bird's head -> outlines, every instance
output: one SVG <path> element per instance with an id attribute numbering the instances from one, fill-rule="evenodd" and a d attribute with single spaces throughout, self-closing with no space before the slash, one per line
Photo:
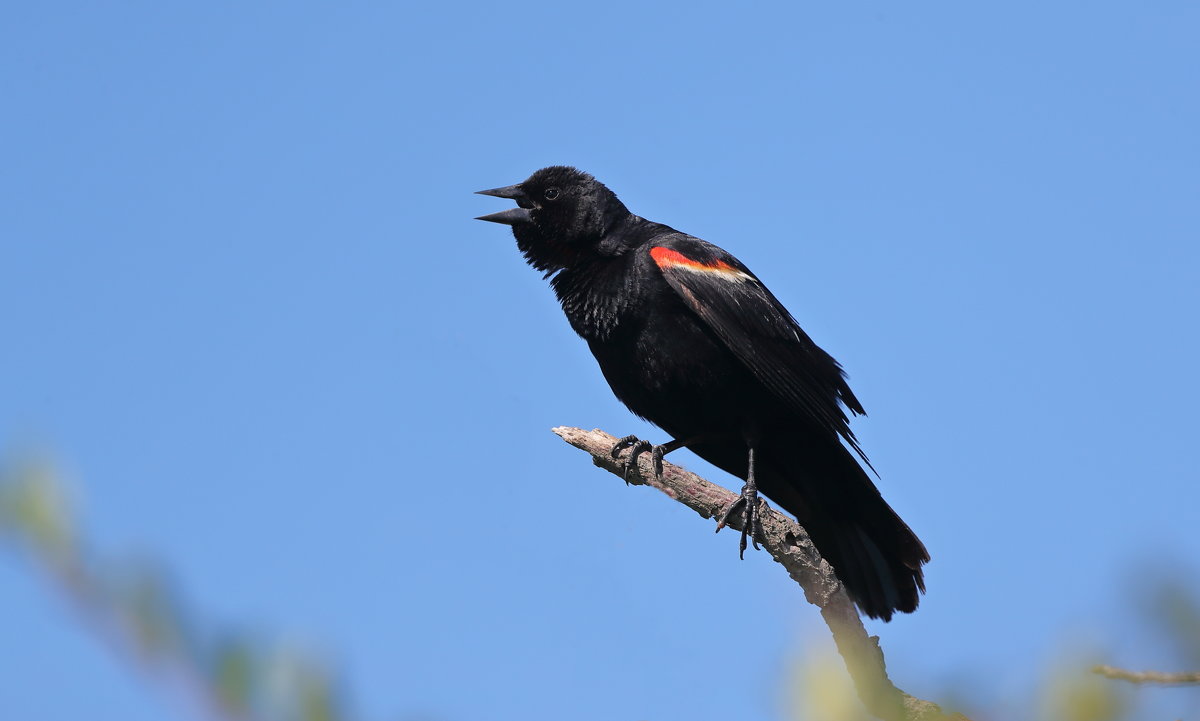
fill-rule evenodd
<path id="1" fill-rule="evenodd" d="M 515 185 L 477 192 L 481 194 L 515 200 L 519 207 L 483 216 L 477 219 L 510 225 L 519 247 L 530 264 L 540 271 L 553 272 L 589 256 L 607 254 L 604 241 L 607 234 L 619 223 L 629 216 L 629 211 L 613 192 L 589 174 L 568 166 L 551 166 L 537 171 L 526 180 Z"/>

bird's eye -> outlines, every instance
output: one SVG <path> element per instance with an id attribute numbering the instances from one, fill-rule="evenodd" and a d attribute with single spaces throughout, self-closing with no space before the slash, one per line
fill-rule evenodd
<path id="1" fill-rule="evenodd" d="M 552 187 L 544 190 L 544 197 L 548 200 L 554 200 L 559 197 L 560 192 L 558 188 Z"/>

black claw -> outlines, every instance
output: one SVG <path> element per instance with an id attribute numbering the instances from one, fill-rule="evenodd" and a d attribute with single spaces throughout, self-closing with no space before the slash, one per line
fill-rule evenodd
<path id="1" fill-rule="evenodd" d="M 656 479 L 661 480 L 663 473 L 663 457 L 669 450 L 666 446 L 656 445 L 632 435 L 619 439 L 610 452 L 614 459 L 618 458 L 623 450 L 630 447 L 631 451 L 623 466 L 623 476 L 628 486 L 631 473 L 637 472 L 639 456 L 647 451 L 651 451 L 652 464 Z"/>
<path id="2" fill-rule="evenodd" d="M 757 490 L 748 485 L 743 487 L 741 494 L 724 510 L 716 528 L 717 533 L 724 528 L 739 506 L 743 507 L 742 516 L 742 527 L 739 539 L 739 558 L 744 560 L 744 553 L 748 544 L 748 539 L 755 550 L 761 550 L 756 537 L 763 535 L 763 531 L 760 510 L 761 501 L 758 496 Z"/>
<path id="3" fill-rule="evenodd" d="M 630 474 L 638 471 L 638 456 L 654 447 L 648 441 L 640 440 L 633 445 L 626 460 L 624 470 L 624 476 L 627 484 Z"/>
<path id="4" fill-rule="evenodd" d="M 757 493 L 756 496 L 749 526 L 750 530 L 750 540 L 754 550 L 761 550 L 757 540 L 757 538 L 763 535 L 761 515 L 763 501 L 757 498 Z"/>
<path id="5" fill-rule="evenodd" d="M 640 439 L 633 435 L 629 435 L 618 440 L 611 450 L 611 457 L 615 459 L 619 457 L 620 453 L 626 448 L 638 443 Z"/>
<path id="6" fill-rule="evenodd" d="M 621 452 L 626 448 L 637 445 L 642 442 L 634 435 L 629 435 L 622 438 L 616 442 L 610 452 L 611 457 L 615 459 L 619 458 Z M 630 466 L 627 461 L 623 467 L 623 472 L 622 477 L 626 484 L 630 486 L 629 476 Z"/>
<path id="7" fill-rule="evenodd" d="M 719 520 L 717 525 L 716 532 L 718 532 L 724 528 L 727 524 L 734 511 L 737 507 L 745 502 L 744 497 L 739 495 L 730 505 L 726 507 Z"/>

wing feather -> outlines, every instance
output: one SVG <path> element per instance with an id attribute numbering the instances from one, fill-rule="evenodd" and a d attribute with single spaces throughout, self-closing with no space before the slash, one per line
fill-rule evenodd
<path id="1" fill-rule="evenodd" d="M 739 260 L 717 247 L 688 235 L 650 247 L 650 255 L 669 285 L 681 298 L 714 332 L 729 349 L 770 391 L 800 414 L 839 435 L 870 466 L 849 426 L 846 410 L 858 415 L 865 415 L 863 408 L 848 386 L 844 371 L 835 359 L 815 344 L 773 294 Z"/>

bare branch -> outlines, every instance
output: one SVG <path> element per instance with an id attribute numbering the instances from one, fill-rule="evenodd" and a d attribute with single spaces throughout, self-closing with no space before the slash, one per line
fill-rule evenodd
<path id="1" fill-rule="evenodd" d="M 960 714 L 947 715 L 936 704 L 909 695 L 898 689 L 887 676 L 883 654 L 876 637 L 868 636 L 857 611 L 827 562 L 819 555 L 805 530 L 792 519 L 772 509 L 766 509 L 762 516 L 763 535 L 758 541 L 801 587 L 807 600 L 818 607 L 831 631 L 861 700 L 872 714 L 886 721 L 932 721 L 936 719 L 968 720 Z M 648 453 L 639 458 L 640 477 L 630 477 L 630 483 L 652 486 L 706 518 L 713 518 L 736 498 L 735 494 L 673 464 L 665 463 L 661 482 L 655 478 Z M 591 454 L 594 464 L 619 476 L 623 476 L 623 462 L 612 458 L 609 452 L 618 439 L 600 430 L 587 431 L 569 426 L 552 429 L 568 443 Z M 734 514 L 727 525 L 741 531 L 741 514 Z"/>
<path id="2" fill-rule="evenodd" d="M 1186 685 L 1200 684 L 1200 672 L 1168 672 L 1148 671 L 1136 672 L 1105 665 L 1099 665 L 1092 668 L 1092 672 L 1107 678 L 1141 684 Z"/>

